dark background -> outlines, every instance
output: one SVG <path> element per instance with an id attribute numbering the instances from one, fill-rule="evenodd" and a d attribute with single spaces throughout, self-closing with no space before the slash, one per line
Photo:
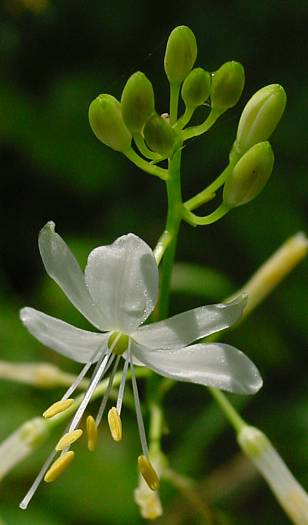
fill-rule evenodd
<path id="1" fill-rule="evenodd" d="M 246 69 L 246 87 L 238 105 L 222 117 L 208 135 L 189 142 L 183 153 L 183 193 L 187 198 L 203 188 L 225 165 L 244 103 L 260 86 L 279 82 L 285 87 L 288 97 L 287 110 L 272 139 L 276 160 L 274 173 L 264 192 L 253 202 L 230 213 L 225 219 L 205 230 L 182 227 L 177 260 L 202 264 L 205 270 L 215 267 L 215 278 L 197 295 L 174 292 L 173 311 L 219 300 L 242 285 L 255 270 L 287 237 L 306 228 L 308 218 L 307 135 L 307 2 L 273 1 L 134 2 L 6 0 L 0 10 L 0 147 L 1 169 L 0 192 L 0 335 L 1 359 L 16 361 L 49 361 L 76 372 L 74 365 L 43 348 L 19 325 L 18 310 L 25 303 L 82 326 L 83 322 L 53 283 L 45 276 L 37 247 L 37 233 L 47 220 L 55 220 L 58 229 L 84 265 L 89 250 L 131 230 L 154 246 L 164 226 L 166 203 L 163 182 L 140 171 L 119 154 L 98 143 L 90 129 L 87 116 L 89 102 L 99 93 L 110 93 L 119 98 L 128 76 L 138 69 L 144 71 L 154 84 L 157 111 L 168 111 L 168 86 L 163 69 L 164 48 L 170 31 L 180 23 L 192 27 L 198 42 L 197 64 L 213 72 L 226 60 L 239 60 Z M 253 399 L 246 400 L 245 414 L 250 422 L 262 428 L 271 438 L 300 481 L 308 487 L 307 417 L 307 290 L 308 265 L 305 261 L 229 339 L 245 351 L 256 363 L 264 378 L 264 389 Z M 117 447 L 106 436 L 95 457 L 81 449 L 73 467 L 58 483 L 41 489 L 26 514 L 16 508 L 48 449 L 39 451 L 14 470 L 1 485 L 1 516 L 6 524 L 82 525 L 139 523 L 138 511 L 131 496 L 136 482 L 135 459 L 139 452 L 135 421 L 126 411 L 127 440 Z M 165 449 L 174 467 L 204 484 L 237 453 L 234 438 L 204 389 L 178 384 L 167 399 L 166 409 L 171 434 L 165 439 Z M 234 492 L 217 488 L 214 503 L 223 515 L 221 523 L 239 525 L 289 523 L 262 480 L 252 477 L 251 482 L 243 484 L 237 474 L 233 474 Z M 0 397 L 11 401 L 2 405 L 0 435 L 2 439 L 27 419 L 38 414 L 61 393 L 1 381 Z M 172 487 L 163 485 L 163 500 L 168 516 L 157 521 L 162 524 L 203 523 L 196 509 L 191 514 Z"/>

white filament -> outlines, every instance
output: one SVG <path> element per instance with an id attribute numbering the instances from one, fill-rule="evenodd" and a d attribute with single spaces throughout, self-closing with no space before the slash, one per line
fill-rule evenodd
<path id="1" fill-rule="evenodd" d="M 137 422 L 140 440 L 143 453 L 148 458 L 149 454 L 146 436 L 143 419 L 138 390 L 132 358 L 132 354 L 130 351 L 130 366 L 132 374 L 132 382 L 134 399 L 136 412 Z"/>
<path id="2" fill-rule="evenodd" d="M 76 389 L 91 367 L 97 355 L 100 351 L 100 349 L 99 349 L 94 352 L 92 359 L 83 367 L 83 368 L 72 384 L 67 391 L 63 396 L 61 400 L 65 400 L 69 398 L 73 393 Z"/>
<path id="3" fill-rule="evenodd" d="M 75 430 L 91 398 L 93 393 L 97 386 L 103 375 L 108 361 L 110 356 L 109 351 L 105 356 L 100 359 L 94 371 L 90 384 L 85 393 L 83 399 L 74 416 L 69 427 L 68 433 Z"/>
<path id="4" fill-rule="evenodd" d="M 114 378 L 118 365 L 121 356 L 117 356 L 112 372 L 110 375 L 108 385 L 103 397 L 102 401 L 97 414 L 96 421 L 96 425 L 97 427 L 100 423 L 104 413 L 108 400 L 113 383 Z M 112 358 L 113 360 L 115 356 L 113 354 Z"/>
<path id="5" fill-rule="evenodd" d="M 116 408 L 119 415 L 121 414 L 121 412 L 123 401 L 125 391 L 125 387 L 127 372 L 129 364 L 129 360 L 127 356 L 126 355 L 125 362 L 123 368 L 120 386 L 119 388 L 117 401 Z"/>

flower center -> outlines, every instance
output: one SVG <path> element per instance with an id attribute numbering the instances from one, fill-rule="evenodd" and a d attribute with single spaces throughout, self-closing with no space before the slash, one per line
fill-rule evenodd
<path id="1" fill-rule="evenodd" d="M 120 332 L 114 331 L 116 332 L 112 332 L 108 339 L 108 348 L 112 348 L 112 352 L 116 355 L 121 355 L 126 351 L 128 350 L 129 342 L 129 336 Z"/>

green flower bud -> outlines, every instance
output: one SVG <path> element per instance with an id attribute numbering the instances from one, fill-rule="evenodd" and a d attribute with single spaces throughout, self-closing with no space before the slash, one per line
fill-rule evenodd
<path id="1" fill-rule="evenodd" d="M 201 68 L 194 68 L 188 75 L 185 79 L 182 86 L 181 95 L 186 107 L 191 108 L 195 108 L 203 104 L 208 98 L 210 94 L 211 84 L 211 77 L 210 73 Z"/>
<path id="2" fill-rule="evenodd" d="M 234 61 L 230 61 L 223 64 L 213 75 L 211 93 L 211 103 L 213 108 L 224 111 L 236 105 L 240 97 L 244 87 L 245 79 L 244 67 L 238 62 Z"/>
<path id="3" fill-rule="evenodd" d="M 93 132 L 100 141 L 117 151 L 125 152 L 130 148 L 131 142 L 131 134 L 125 125 L 122 116 L 120 102 L 110 95 L 106 94 L 102 94 L 92 101 L 89 108 L 89 121 Z"/>
<path id="4" fill-rule="evenodd" d="M 148 79 L 142 72 L 138 71 L 129 78 L 124 88 L 121 99 L 121 106 L 123 119 L 127 127 L 133 134 L 141 132 L 145 123 L 154 111 L 154 93 L 152 85 Z"/>
<path id="5" fill-rule="evenodd" d="M 153 114 L 147 122 L 144 128 L 144 137 L 147 144 L 153 151 L 159 153 L 165 157 L 171 157 L 177 145 L 179 140 L 177 132 L 172 128 L 166 118 L 161 117 L 157 114 Z"/>
<path id="6" fill-rule="evenodd" d="M 170 83 L 179 83 L 183 81 L 191 70 L 195 62 L 197 55 L 197 45 L 195 37 L 191 29 L 186 26 L 177 26 L 171 33 L 168 40 L 164 60 L 164 66 L 167 77 Z"/>
<path id="7" fill-rule="evenodd" d="M 274 160 L 274 155 L 270 143 L 266 141 L 254 145 L 242 156 L 225 182 L 223 194 L 223 199 L 226 205 L 230 207 L 236 207 L 247 203 L 256 197 L 262 190 L 270 176 L 273 168 Z"/>
<path id="8" fill-rule="evenodd" d="M 284 111 L 286 103 L 286 93 L 282 86 L 278 84 L 273 84 L 264 87 L 259 90 L 253 95 L 244 108 L 239 122 L 236 141 L 234 147 L 241 155 L 255 144 L 268 139 L 275 129 Z"/>

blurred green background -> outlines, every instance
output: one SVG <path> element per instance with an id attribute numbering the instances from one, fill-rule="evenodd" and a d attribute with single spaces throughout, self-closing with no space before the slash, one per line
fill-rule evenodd
<path id="1" fill-rule="evenodd" d="M 226 60 L 239 60 L 246 69 L 246 87 L 238 106 L 224 115 L 207 136 L 191 141 L 184 150 L 183 191 L 187 198 L 199 191 L 224 167 L 243 105 L 254 91 L 266 84 L 280 82 L 288 94 L 287 110 L 272 140 L 276 158 L 274 173 L 263 193 L 252 203 L 236 210 L 208 229 L 182 227 L 177 260 L 202 265 L 207 277 L 196 294 L 174 290 L 172 312 L 201 304 L 218 301 L 242 285 L 265 259 L 289 236 L 306 228 L 308 218 L 307 135 L 307 38 L 308 4 L 304 1 L 234 1 L 172 2 L 52 0 L 3 0 L 0 14 L 0 152 L 1 158 L 0 205 L 1 253 L 0 268 L 0 359 L 14 361 L 48 361 L 74 372 L 79 368 L 37 343 L 22 327 L 17 316 L 20 307 L 27 304 L 81 326 L 87 326 L 60 291 L 45 274 L 37 248 L 37 234 L 47 220 L 54 219 L 60 232 L 84 265 L 89 250 L 131 230 L 154 246 L 164 225 L 166 203 L 163 182 L 141 172 L 120 155 L 97 142 L 88 125 L 87 112 L 89 103 L 98 93 L 107 92 L 119 97 L 129 75 L 140 69 L 153 81 L 158 112 L 168 111 L 168 86 L 163 70 L 164 47 L 171 28 L 181 24 L 190 25 L 197 38 L 199 50 L 197 64 L 213 72 Z M 264 389 L 253 399 L 244 400 L 244 413 L 251 423 L 262 428 L 271 438 L 301 483 L 308 488 L 307 340 L 308 335 L 307 292 L 308 264 L 306 260 L 243 325 L 225 339 L 242 348 L 256 363 L 264 378 Z M 7 525 L 107 525 L 143 523 L 132 495 L 137 480 L 136 465 L 139 445 L 134 417 L 127 409 L 124 418 L 125 438 L 120 445 L 113 444 L 105 432 L 95 455 L 90 455 L 79 445 L 77 458 L 68 472 L 52 486 L 42 486 L 26 513 L 17 506 L 58 435 L 13 470 L 0 485 L 0 516 Z M 163 444 L 173 467 L 197 480 L 201 491 L 221 513 L 221 523 L 232 525 L 285 525 L 289 523 L 263 481 L 252 473 L 244 481 L 233 434 L 204 388 L 179 383 L 167 397 L 166 408 L 170 432 Z M 62 393 L 0 380 L 0 440 L 24 421 L 40 413 Z M 204 523 L 203 518 L 167 483 L 162 484 L 162 498 L 166 513 L 157 524 L 180 525 Z"/>

